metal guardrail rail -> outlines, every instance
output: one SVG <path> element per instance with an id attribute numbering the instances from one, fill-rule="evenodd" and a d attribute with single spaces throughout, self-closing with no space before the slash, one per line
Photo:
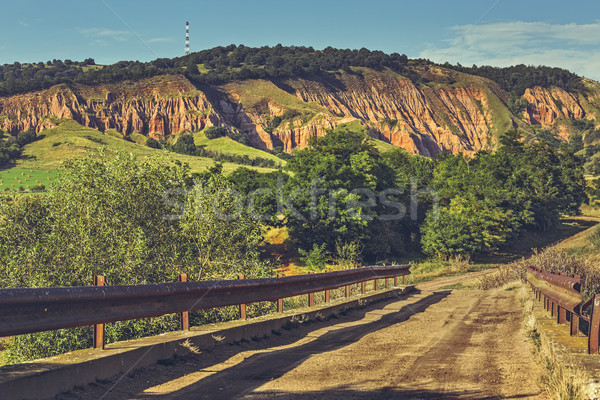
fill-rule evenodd
<path id="1" fill-rule="evenodd" d="M 577 336 L 580 332 L 580 319 L 587 323 L 588 349 L 588 354 L 598 354 L 599 350 L 600 324 L 600 295 L 596 294 L 586 302 L 582 302 L 581 287 L 581 277 L 550 273 L 531 267 L 525 267 L 527 278 L 535 294 L 537 300 L 544 302 L 544 308 L 556 317 L 556 322 L 561 325 L 570 321 L 570 336 Z"/>
<path id="2" fill-rule="evenodd" d="M 103 323 L 159 316 L 167 314 L 181 313 L 182 329 L 189 329 L 187 311 L 234 305 L 240 305 L 240 317 L 245 319 L 245 304 L 262 301 L 278 301 L 278 311 L 282 311 L 281 299 L 309 293 L 309 307 L 314 304 L 312 293 L 326 290 L 326 301 L 330 300 L 328 290 L 346 286 L 346 298 L 349 294 L 348 285 L 362 283 L 362 292 L 365 293 L 365 282 L 373 279 L 377 290 L 377 279 L 384 279 L 388 288 L 388 278 L 394 278 L 394 285 L 397 285 L 397 277 L 410 274 L 409 265 L 395 266 L 371 266 L 349 270 L 285 277 L 258 279 L 245 279 L 233 280 L 188 282 L 183 273 L 179 282 L 158 284 L 105 286 L 103 277 L 97 277 L 95 286 L 31 288 L 0 289 L 0 337 L 80 326 L 95 325 L 94 347 L 103 347 Z"/>

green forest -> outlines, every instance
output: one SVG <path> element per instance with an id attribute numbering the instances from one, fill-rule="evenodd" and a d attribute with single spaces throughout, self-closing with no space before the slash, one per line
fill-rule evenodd
<path id="1" fill-rule="evenodd" d="M 406 55 L 397 53 L 387 54 L 380 51 L 340 49 L 329 47 L 322 50 L 300 46 L 264 46 L 259 48 L 232 45 L 222 46 L 171 59 L 161 58 L 148 62 L 121 61 L 111 65 L 98 66 L 92 58 L 82 61 L 60 60 L 22 64 L 17 62 L 0 66 L 0 96 L 45 89 L 57 84 L 91 84 L 120 82 L 126 80 L 138 80 L 158 75 L 173 74 L 183 74 L 196 84 L 220 84 L 236 80 L 253 79 L 274 79 L 303 76 L 324 75 L 341 70 L 354 74 L 352 67 L 365 67 L 379 70 L 388 68 L 416 82 L 427 82 L 427 76 L 418 73 L 414 67 L 436 65 L 427 59 L 409 59 Z M 488 78 L 496 82 L 505 90 L 520 96 L 526 88 L 538 85 L 543 87 L 556 86 L 567 90 L 583 90 L 580 78 L 567 70 L 540 66 L 529 66 L 521 65 L 504 68 L 485 66 L 464 67 L 460 65 L 443 64 L 448 68 Z"/>

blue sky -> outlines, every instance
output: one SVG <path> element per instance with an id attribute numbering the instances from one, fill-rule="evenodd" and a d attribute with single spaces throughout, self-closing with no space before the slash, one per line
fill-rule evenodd
<path id="1" fill-rule="evenodd" d="M 479 0 L 459 1 L 328 0 L 278 1 L 265 0 L 243 1 L 196 1 L 68 0 L 46 1 L 16 1 L 3 4 L 0 28 L 0 63 L 47 61 L 51 59 L 81 60 L 90 57 L 103 64 L 124 60 L 148 61 L 160 57 L 170 57 L 183 55 L 186 20 L 190 21 L 191 50 L 196 51 L 230 43 L 256 46 L 281 44 L 312 46 L 319 49 L 329 46 L 341 48 L 362 48 L 407 54 L 411 58 L 424 57 L 436 62 L 503 66 L 521 63 L 525 64 L 559 66 L 600 81 L 600 1 Z"/>

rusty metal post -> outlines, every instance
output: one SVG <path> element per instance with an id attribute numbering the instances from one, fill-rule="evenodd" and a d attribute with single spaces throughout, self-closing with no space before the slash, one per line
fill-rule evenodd
<path id="1" fill-rule="evenodd" d="M 180 329 L 185 331 L 190 329 L 189 326 L 189 314 L 188 310 L 183 312 L 179 313 L 180 319 Z M 187 282 L 187 273 L 183 273 L 179 275 L 179 282 Z"/>
<path id="2" fill-rule="evenodd" d="M 246 320 L 246 304 L 241 304 L 240 303 L 239 308 L 240 319 L 245 320 Z M 244 275 L 242 274 L 238 274 L 238 278 L 239 280 L 243 280 L 244 279 Z"/>
<path id="3" fill-rule="evenodd" d="M 366 292 L 366 282 L 364 281 L 362 282 L 361 283 L 361 294 L 365 294 Z"/>
<path id="4" fill-rule="evenodd" d="M 104 341 L 104 324 L 95 324 L 94 327 L 93 344 L 93 348 L 98 349 L 104 349 L 105 344 Z M 101 275 L 94 275 L 94 286 L 105 286 L 105 277 Z"/>
<path id="5" fill-rule="evenodd" d="M 283 311 L 283 300 L 284 299 L 281 298 L 277 299 L 277 311 L 278 313 L 282 313 Z M 277 277 L 280 278 L 284 275 L 281 274 L 277 274 Z"/>
<path id="6" fill-rule="evenodd" d="M 551 301 L 551 316 L 555 316 L 557 315 L 556 310 L 556 303 L 553 301 Z"/>
<path id="7" fill-rule="evenodd" d="M 348 298 L 350 297 L 350 287 L 351 286 L 347 285 L 345 287 L 345 297 Z"/>
<path id="8" fill-rule="evenodd" d="M 378 289 L 378 279 L 374 279 L 374 291 L 377 291 Z"/>
<path id="9" fill-rule="evenodd" d="M 397 287 L 398 285 L 398 278 L 396 275 L 394 278 L 394 287 Z"/>
<path id="10" fill-rule="evenodd" d="M 579 328 L 579 317 L 578 315 L 574 313 L 570 313 L 571 317 L 570 326 L 570 335 L 573 336 L 578 336 Z"/>
<path id="11" fill-rule="evenodd" d="M 385 278 L 385 288 L 386 290 L 389 289 L 389 279 L 387 278 Z"/>
<path id="12" fill-rule="evenodd" d="M 314 293 L 312 292 L 308 294 L 308 307 L 313 307 L 314 305 Z M 309 272 L 309 274 L 313 274 L 313 272 Z"/>
<path id="13" fill-rule="evenodd" d="M 330 290 L 325 290 L 325 302 L 328 303 L 330 302 Z"/>
<path id="14" fill-rule="evenodd" d="M 406 285 L 406 275 L 403 275 L 402 277 L 403 285 Z"/>
<path id="15" fill-rule="evenodd" d="M 567 310 L 559 305 L 556 307 L 558 308 L 557 323 L 559 324 L 563 324 L 567 322 L 566 315 Z"/>
<path id="16" fill-rule="evenodd" d="M 593 298 L 591 316 L 589 325 L 588 340 L 588 354 L 597 354 L 599 349 L 600 322 L 600 295 L 595 294 Z"/>

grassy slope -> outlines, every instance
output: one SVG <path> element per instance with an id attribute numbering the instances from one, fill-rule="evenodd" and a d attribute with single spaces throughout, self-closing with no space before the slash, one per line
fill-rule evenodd
<path id="1" fill-rule="evenodd" d="M 222 137 L 214 139 L 209 139 L 201 132 L 196 132 L 194 135 L 194 141 L 197 146 L 204 146 L 207 150 L 230 154 L 247 155 L 251 158 L 255 158 L 259 157 L 269 159 L 281 164 L 285 165 L 285 161 L 271 154 L 261 150 L 241 144 L 228 137 Z"/>
<path id="2" fill-rule="evenodd" d="M 69 158 L 81 156 L 87 152 L 105 146 L 112 149 L 133 153 L 139 156 L 149 156 L 162 153 L 165 151 L 153 149 L 121 139 L 103 134 L 96 130 L 82 126 L 73 121 L 67 121 L 57 127 L 43 131 L 39 140 L 25 146 L 23 158 L 17 161 L 15 168 L 31 170 L 53 170 L 60 167 L 61 162 Z M 208 158 L 188 156 L 169 152 L 170 158 L 190 165 L 191 170 L 195 172 L 204 170 L 214 164 L 212 159 Z M 241 165 L 230 163 L 223 163 L 224 171 L 229 173 Z M 254 169 L 266 171 L 271 169 L 259 168 Z"/>
<path id="3" fill-rule="evenodd" d="M 315 103 L 309 102 L 305 102 L 291 94 L 281 89 L 271 82 L 264 80 L 250 80 L 231 83 L 222 86 L 227 92 L 236 94 L 239 98 L 239 102 L 243 105 L 245 109 L 256 109 L 259 105 L 265 101 L 269 101 L 278 105 L 286 109 L 293 109 L 304 114 L 316 114 L 320 113 L 329 114 L 325 108 Z"/>

